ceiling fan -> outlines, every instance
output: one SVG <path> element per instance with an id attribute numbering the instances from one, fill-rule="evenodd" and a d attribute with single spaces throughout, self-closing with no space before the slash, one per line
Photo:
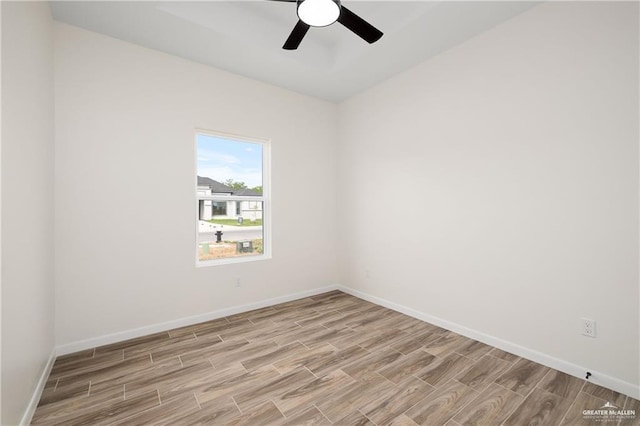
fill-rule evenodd
<path id="1" fill-rule="evenodd" d="M 283 49 L 289 50 L 293 50 L 297 49 L 310 27 L 322 27 L 330 25 L 337 21 L 370 44 L 375 42 L 381 38 L 383 33 L 363 19 L 342 5 L 340 0 L 270 0 L 275 1 L 297 3 L 297 14 L 299 19 L 291 33 L 283 45 Z"/>

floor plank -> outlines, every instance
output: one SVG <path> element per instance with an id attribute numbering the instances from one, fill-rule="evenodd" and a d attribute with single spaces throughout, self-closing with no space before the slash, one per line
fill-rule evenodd
<path id="1" fill-rule="evenodd" d="M 336 370 L 325 376 L 321 377 L 278 396 L 274 401 L 283 412 L 286 415 L 312 405 L 317 401 L 323 399 L 327 396 L 333 394 L 344 387 L 354 382 L 354 379 L 349 376 L 341 370 Z"/>
<path id="2" fill-rule="evenodd" d="M 492 384 L 457 415 L 452 419 L 457 423 L 461 425 L 498 425 L 502 424 L 513 410 L 523 402 L 523 397 L 511 391 L 496 384 Z"/>
<path id="3" fill-rule="evenodd" d="M 394 362 L 381 370 L 379 373 L 391 381 L 397 384 L 399 383 L 407 377 L 426 367 L 436 360 L 436 357 L 422 350 L 418 350 L 407 355 L 404 355 Z"/>
<path id="4" fill-rule="evenodd" d="M 436 358 L 435 360 L 414 375 L 429 384 L 436 387 L 446 382 L 461 372 L 465 371 L 468 367 L 472 365 L 473 361 L 456 353 L 451 353 L 443 358 Z"/>
<path id="5" fill-rule="evenodd" d="M 490 356 L 484 356 L 471 366 L 456 377 L 456 380 L 478 391 L 482 391 L 488 386 L 510 366 L 509 362 Z"/>
<path id="6" fill-rule="evenodd" d="M 527 396 L 523 403 L 519 405 L 511 416 L 504 422 L 505 426 L 536 425 L 559 425 L 571 404 L 571 401 L 541 389 L 536 388 Z"/>
<path id="7" fill-rule="evenodd" d="M 497 383 L 523 396 L 527 396 L 542 378 L 547 374 L 550 369 L 534 362 L 524 359 L 520 359 L 507 371 L 496 380 Z"/>
<path id="8" fill-rule="evenodd" d="M 332 424 L 323 414 L 319 409 L 314 406 L 310 406 L 310 407 L 295 416 L 288 418 L 284 425 L 289 426 L 301 426 L 308 425 L 327 426 Z"/>
<path id="9" fill-rule="evenodd" d="M 419 402 L 406 412 L 407 416 L 417 423 L 423 425 L 438 426 L 446 423 L 459 411 L 472 400 L 477 396 L 477 392 L 465 385 L 454 380 L 451 380 L 441 387 Z"/>
<path id="10" fill-rule="evenodd" d="M 409 379 L 403 382 L 395 389 L 370 402 L 362 408 L 361 412 L 368 418 L 376 424 L 388 424 L 412 407 L 431 393 L 435 388 L 428 384 L 411 376 Z"/>
<path id="11" fill-rule="evenodd" d="M 558 371 L 556 370 L 551 370 L 537 386 L 538 387 L 546 391 L 557 395 L 566 399 L 574 400 L 585 384 L 585 381 Z"/>
<path id="12" fill-rule="evenodd" d="M 363 407 L 372 399 L 396 389 L 395 385 L 377 373 L 370 373 L 350 385 L 338 390 L 316 404 L 328 419 L 333 422 L 340 420 L 350 413 L 354 412 Z"/>

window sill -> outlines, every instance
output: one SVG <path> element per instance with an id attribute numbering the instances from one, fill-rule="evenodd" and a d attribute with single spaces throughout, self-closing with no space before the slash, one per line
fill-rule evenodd
<path id="1" fill-rule="evenodd" d="M 222 259 L 208 260 L 201 261 L 196 259 L 196 267 L 198 268 L 214 266 L 232 264 L 251 262 L 258 261 L 267 260 L 271 259 L 271 256 L 267 254 L 261 254 L 263 255 L 247 256 L 242 256 Z"/>

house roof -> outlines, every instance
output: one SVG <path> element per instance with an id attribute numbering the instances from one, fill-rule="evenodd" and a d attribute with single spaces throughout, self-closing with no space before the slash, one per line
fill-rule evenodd
<path id="1" fill-rule="evenodd" d="M 197 176 L 197 184 L 200 186 L 207 186 L 211 189 L 213 193 L 226 193 L 233 194 L 234 189 L 230 187 L 212 179 L 205 177 Z"/>
<path id="2" fill-rule="evenodd" d="M 207 186 L 211 189 L 212 193 L 227 193 L 232 195 L 243 196 L 259 196 L 262 195 L 248 188 L 237 190 L 233 188 L 214 180 L 210 178 L 206 177 L 197 176 L 197 182 L 198 186 Z"/>

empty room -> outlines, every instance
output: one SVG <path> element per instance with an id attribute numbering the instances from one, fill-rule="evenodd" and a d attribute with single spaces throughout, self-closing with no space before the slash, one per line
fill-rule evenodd
<path id="1" fill-rule="evenodd" d="M 633 1 L 368 1 L 350 0 L 170 1 L 4 1 L 0 2 L 1 42 L 0 251 L 1 291 L 1 425 L 37 425 L 640 425 L 640 164 L 639 51 L 640 3 Z"/>

